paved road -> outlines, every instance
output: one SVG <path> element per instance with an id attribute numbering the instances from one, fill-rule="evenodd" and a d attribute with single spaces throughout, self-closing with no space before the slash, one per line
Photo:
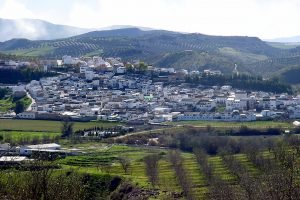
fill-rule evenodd
<path id="1" fill-rule="evenodd" d="M 35 102 L 35 101 L 31 96 L 28 91 L 26 93 L 27 97 L 31 99 L 31 103 L 26 110 L 27 111 L 32 111 L 32 106 Z"/>

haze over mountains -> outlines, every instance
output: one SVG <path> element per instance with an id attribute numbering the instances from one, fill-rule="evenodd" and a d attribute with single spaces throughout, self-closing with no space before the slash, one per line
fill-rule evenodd
<path id="1" fill-rule="evenodd" d="M 0 42 L 6 41 L 11 39 L 22 38 L 32 40 L 47 40 L 60 39 L 78 35 L 86 33 L 92 31 L 111 30 L 129 28 L 138 28 L 144 31 L 154 30 L 153 28 L 128 25 L 114 25 L 107 27 L 83 28 L 65 25 L 55 24 L 44 20 L 36 19 L 6 19 L 0 18 Z M 300 43 L 300 35 L 298 36 L 293 36 L 291 37 L 267 39 L 266 41 L 270 42 L 289 43 Z"/>
<path id="2" fill-rule="evenodd" d="M 37 19 L 20 19 L 16 20 L 14 19 L 0 19 L 0 41 L 4 41 L 16 38 L 24 38 L 34 40 L 46 40 L 53 39 L 64 38 L 72 36 L 77 35 L 91 31 L 91 29 L 86 29 L 69 26 L 63 25 L 59 25 L 55 24 L 45 21 Z"/>
<path id="3" fill-rule="evenodd" d="M 237 63 L 239 71 L 254 74 L 269 76 L 279 74 L 285 79 L 289 79 L 292 69 L 293 75 L 300 74 L 300 47 L 286 48 L 277 48 L 281 45 L 274 45 L 266 42 L 256 37 L 232 36 L 214 36 L 191 33 L 183 33 L 145 28 L 138 28 L 130 26 L 116 26 L 104 28 L 109 30 L 96 31 L 65 26 L 57 25 L 38 20 L 27 20 L 27 22 L 38 22 L 31 28 L 44 27 L 38 30 L 44 34 L 35 35 L 38 40 L 18 39 L 14 39 L 0 43 L 0 51 L 4 53 L 14 54 L 22 56 L 36 56 L 44 58 L 59 59 L 64 55 L 79 56 L 87 56 L 100 55 L 106 57 L 112 56 L 119 57 L 130 60 L 139 59 L 160 67 L 173 67 L 177 69 L 201 70 L 209 68 L 219 70 L 225 73 L 231 73 Z M 9 21 L 1 20 L 1 27 L 10 23 Z M 20 29 L 20 33 L 16 31 L 19 35 L 23 33 Z M 284 74 L 290 74 L 285 78 Z M 52 40 L 51 38 L 61 38 Z"/>
<path id="4" fill-rule="evenodd" d="M 135 26 L 123 25 L 116 25 L 108 27 L 97 28 L 92 28 L 88 29 L 64 25 L 54 24 L 43 20 L 35 19 L 6 19 L 0 18 L 0 42 L 18 38 L 22 38 L 32 40 L 45 40 L 60 39 L 82 34 L 92 31 L 99 30 L 107 30 L 127 28 L 132 28 Z M 142 30 L 151 30 L 151 28 L 143 27 L 138 27 Z"/>

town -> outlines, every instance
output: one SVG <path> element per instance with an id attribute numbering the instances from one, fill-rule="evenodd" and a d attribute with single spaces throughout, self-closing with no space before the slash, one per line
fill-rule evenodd
<path id="1" fill-rule="evenodd" d="M 172 68 L 157 68 L 139 61 L 123 62 L 121 58 L 103 58 L 98 56 L 75 58 L 68 56 L 63 56 L 62 60 L 57 60 L 55 64 L 45 62 L 42 68 L 43 71 L 60 71 L 56 76 L 42 78 L 38 80 L 33 80 L 29 83 L 12 86 L 4 85 L 0 87 L 10 87 L 14 95 L 28 95 L 33 101 L 26 111 L 17 114 L 13 112 L 0 113 L 1 118 L 60 120 L 67 117 L 75 121 L 89 121 L 93 120 L 125 122 L 132 125 L 155 124 L 160 124 L 173 121 L 192 121 L 196 120 L 211 121 L 235 121 L 240 122 L 262 120 L 282 120 L 300 118 L 300 95 L 278 94 L 268 92 L 239 90 L 229 85 L 217 86 L 208 86 L 185 83 L 185 77 L 189 75 L 222 76 L 221 72 L 208 69 L 203 71 L 176 70 Z M 15 61 L 2 62 L 2 68 L 13 65 L 16 69 L 30 63 L 24 62 L 19 64 Z"/>

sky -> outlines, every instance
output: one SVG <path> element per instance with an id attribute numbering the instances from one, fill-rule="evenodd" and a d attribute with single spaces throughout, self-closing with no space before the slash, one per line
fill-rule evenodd
<path id="1" fill-rule="evenodd" d="M 300 14 L 300 0 L 0 0 L 0 18 L 16 19 L 27 18 L 41 19 L 58 24 L 62 24 L 85 28 L 100 28 L 115 25 L 130 25 L 147 27 L 184 32 L 194 32 L 213 35 L 228 35 L 257 36 L 263 39 L 279 38 L 300 35 L 300 28 L 299 24 Z"/>

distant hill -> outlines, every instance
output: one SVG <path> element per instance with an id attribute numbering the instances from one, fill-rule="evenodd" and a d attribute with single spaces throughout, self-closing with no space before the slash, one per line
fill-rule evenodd
<path id="1" fill-rule="evenodd" d="M 292 37 L 288 37 L 278 38 L 266 40 L 266 41 L 270 42 L 274 42 L 287 43 L 299 43 L 300 41 L 300 36 L 294 36 Z"/>
<path id="2" fill-rule="evenodd" d="M 69 37 L 77 35 L 91 31 L 90 29 L 86 29 L 69 26 L 50 23 L 49 22 L 37 19 L 0 19 L 0 41 L 4 41 L 16 38 L 24 38 L 34 40 L 47 40 L 63 38 Z"/>
<path id="3" fill-rule="evenodd" d="M 94 31 L 62 39 L 48 40 L 38 40 L 34 41 L 25 39 L 14 39 L 0 43 L 0 50 L 4 53 L 14 54 L 22 56 L 36 56 L 46 58 L 60 58 L 64 55 L 79 56 L 87 56 L 100 55 L 105 57 L 114 56 L 129 60 L 139 59 L 160 67 L 173 67 L 177 69 L 183 68 L 192 70 L 217 69 L 225 73 L 231 73 L 236 63 L 240 72 L 244 72 L 266 76 L 270 76 L 285 68 L 299 66 L 300 47 L 292 48 L 278 48 L 256 37 L 228 36 L 214 36 L 192 33 L 188 34 L 162 30 L 142 30 L 138 28 L 131 27 L 119 29 L 98 31 Z"/>

